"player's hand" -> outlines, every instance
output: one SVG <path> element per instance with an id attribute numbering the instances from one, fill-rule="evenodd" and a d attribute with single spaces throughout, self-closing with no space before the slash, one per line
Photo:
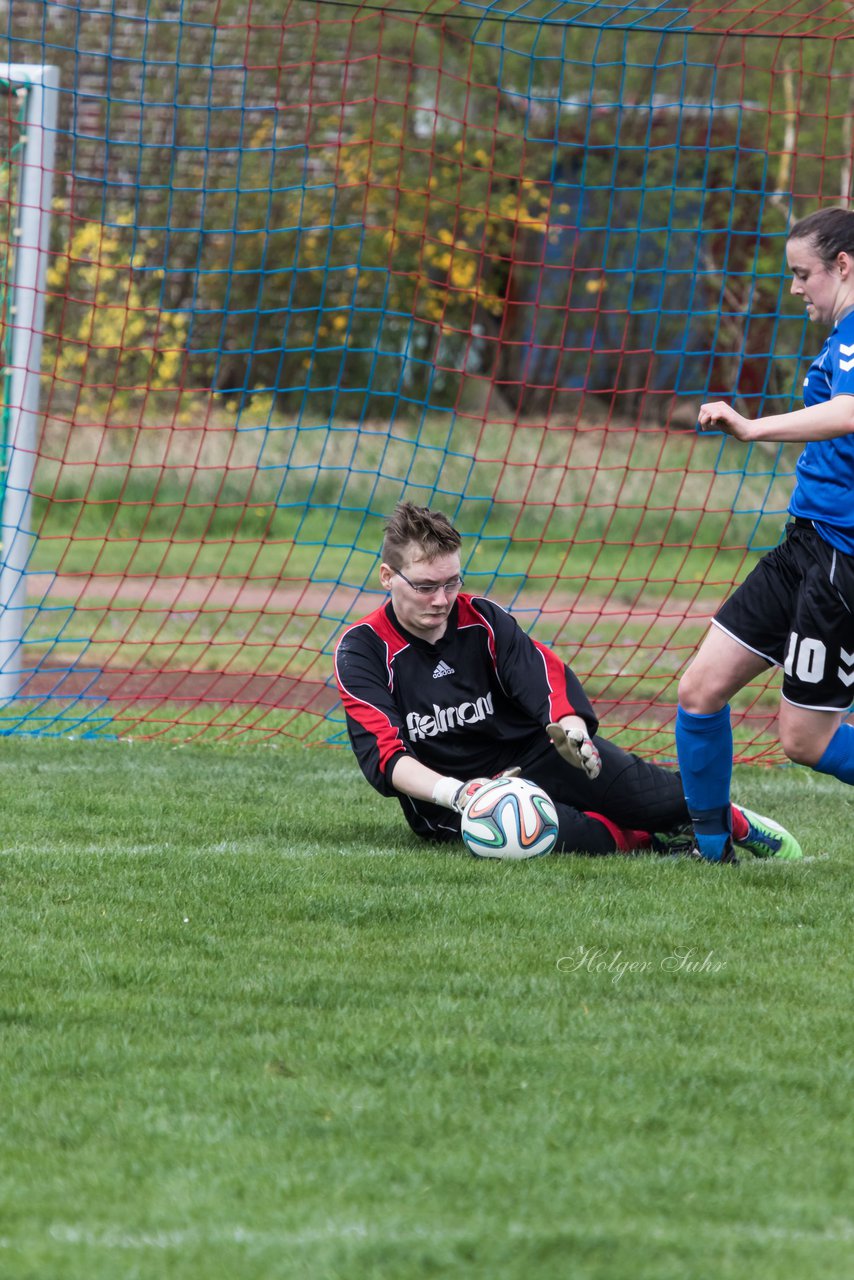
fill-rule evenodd
<path id="1" fill-rule="evenodd" d="M 446 777 L 441 778 L 435 785 L 432 796 L 433 802 L 461 813 L 472 798 L 483 786 L 499 778 L 509 778 L 521 776 L 521 768 L 511 767 L 492 778 L 480 777 L 463 783 L 457 779 Z"/>
<path id="2" fill-rule="evenodd" d="M 452 777 L 440 777 L 435 784 L 432 793 L 432 802 L 441 806 L 462 813 L 472 796 L 493 779 L 483 777 L 464 782 Z"/>
<path id="3" fill-rule="evenodd" d="M 552 723 L 547 726 L 548 736 L 562 758 L 576 768 L 581 769 L 591 781 L 598 777 L 601 770 L 601 758 L 595 745 L 584 728 L 574 727 L 567 730 L 560 724 Z"/>
<path id="4" fill-rule="evenodd" d="M 481 777 L 469 781 L 462 784 L 454 797 L 453 806 L 461 815 L 467 805 L 477 792 L 484 786 L 493 781 L 493 778 Z"/>
<path id="5" fill-rule="evenodd" d="M 486 784 L 502 779 L 519 777 L 521 773 L 520 767 L 511 767 L 504 770 L 490 778 L 478 778 L 462 785 L 455 799 L 455 806 L 461 814 L 475 794 Z"/>
<path id="6" fill-rule="evenodd" d="M 723 400 L 702 404 L 698 414 L 698 424 L 702 430 L 720 430 L 741 441 L 749 441 L 752 437 L 752 422 L 740 414 L 729 404 Z"/>

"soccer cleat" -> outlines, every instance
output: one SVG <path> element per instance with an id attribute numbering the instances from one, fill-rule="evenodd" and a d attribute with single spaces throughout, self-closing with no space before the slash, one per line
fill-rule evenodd
<path id="1" fill-rule="evenodd" d="M 745 836 L 734 841 L 740 848 L 758 858 L 776 858 L 784 860 L 798 860 L 804 857 L 802 849 L 795 837 L 774 820 L 757 814 L 739 806 L 748 824 L 748 830 Z"/>
<path id="2" fill-rule="evenodd" d="M 651 833 L 650 846 L 651 850 L 660 856 L 673 858 L 693 856 L 695 839 L 691 823 L 686 823 L 679 827 L 668 831 Z"/>

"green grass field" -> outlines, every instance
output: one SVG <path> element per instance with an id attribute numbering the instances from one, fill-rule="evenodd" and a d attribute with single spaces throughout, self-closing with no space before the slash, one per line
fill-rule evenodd
<path id="1" fill-rule="evenodd" d="M 3 1066 L 1 1274 L 11 1280 L 414 1280 L 463 1276 L 495 1280 L 843 1280 L 854 1275 L 851 971 L 851 792 L 799 769 L 739 771 L 736 794 L 794 827 L 813 861 L 717 867 L 649 859 L 552 858 L 498 866 L 414 843 L 391 803 L 372 794 L 346 752 L 295 747 L 186 747 L 5 739 L 0 756 L 4 788 L 2 984 Z"/>

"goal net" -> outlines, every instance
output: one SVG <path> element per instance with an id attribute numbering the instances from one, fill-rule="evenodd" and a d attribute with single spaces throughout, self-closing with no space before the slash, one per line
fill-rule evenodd
<path id="1" fill-rule="evenodd" d="M 4 659 L 3 731 L 258 739 L 278 734 L 334 742 L 343 728 L 331 679 L 331 652 L 342 627 L 382 600 L 376 572 L 384 519 L 401 498 L 443 509 L 463 532 L 466 588 L 492 596 L 572 664 L 596 702 L 608 732 L 644 752 L 669 755 L 676 682 L 716 606 L 782 532 L 795 455 L 779 446 L 744 446 L 695 433 L 697 405 L 710 396 L 732 397 L 749 414 L 793 407 L 815 339 L 788 295 L 782 251 L 791 219 L 851 197 L 853 26 L 845 3 L 740 6 L 425 0 L 402 7 L 305 0 L 163 4 L 129 0 L 116 11 L 8 0 L 18 60 L 58 68 L 52 229 L 37 330 L 43 340 L 20 595 L 5 608 L 24 620 Z M 756 683 L 737 703 L 736 742 L 740 759 L 775 759 L 773 688 Z M 19 99 L 5 78 L 4 299 L 10 298 Z"/>

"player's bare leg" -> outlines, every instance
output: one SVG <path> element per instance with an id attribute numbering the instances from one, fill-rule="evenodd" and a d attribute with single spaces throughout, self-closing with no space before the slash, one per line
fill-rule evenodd
<path id="1" fill-rule="evenodd" d="M 697 654 L 685 672 L 679 686 L 679 704 L 686 712 L 696 715 L 709 715 L 722 710 L 736 693 L 758 675 L 767 670 L 770 664 L 766 659 L 747 648 L 717 626 L 712 626 L 703 641 Z"/>
<path id="2" fill-rule="evenodd" d="M 801 707 L 783 700 L 780 707 L 778 724 L 781 745 L 788 758 L 794 762 L 815 768 L 818 764 L 843 721 L 843 712 L 824 711 Z"/>
<path id="3" fill-rule="evenodd" d="M 854 785 L 854 727 L 842 712 L 816 711 L 794 705 L 783 701 L 780 713 L 780 733 L 782 746 L 789 758 L 850 785 Z"/>

